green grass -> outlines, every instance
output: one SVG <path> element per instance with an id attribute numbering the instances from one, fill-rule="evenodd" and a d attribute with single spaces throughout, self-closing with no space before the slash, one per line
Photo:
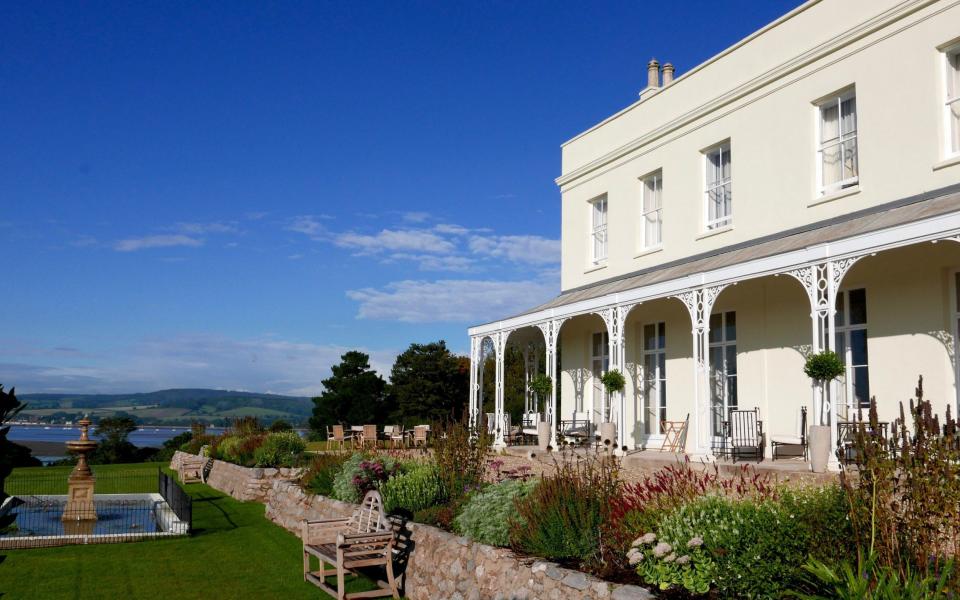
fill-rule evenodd
<path id="1" fill-rule="evenodd" d="M 145 493 L 157 491 L 157 471 L 162 463 L 141 463 L 141 464 L 95 465 L 91 466 L 97 479 L 95 493 Z M 67 479 L 73 467 L 35 467 L 15 469 L 5 482 L 5 490 L 12 495 L 63 495 L 67 493 Z"/>
<path id="2" fill-rule="evenodd" d="M 0 594 L 4 600 L 46 598 L 94 599 L 111 598 L 138 599 L 172 598 L 205 599 L 281 598 L 285 600 L 329 598 L 302 578 L 301 544 L 298 538 L 265 518 L 263 503 L 237 501 L 206 485 L 190 484 L 185 487 L 193 498 L 194 535 L 188 538 L 129 543 L 8 551 L 0 567 Z M 370 590 L 373 584 L 364 579 L 348 580 L 348 591 Z M 117 465 L 129 468 L 136 465 Z"/>

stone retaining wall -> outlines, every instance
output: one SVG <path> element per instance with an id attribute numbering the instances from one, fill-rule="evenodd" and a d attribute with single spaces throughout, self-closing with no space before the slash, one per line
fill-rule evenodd
<path id="1" fill-rule="evenodd" d="M 295 479 L 300 473 L 300 469 L 276 468 L 249 468 L 214 459 L 212 467 L 207 477 L 207 484 L 241 501 L 255 501 L 266 502 L 267 493 L 274 481 Z M 170 468 L 177 470 L 184 457 L 196 458 L 195 456 L 178 450 L 172 458 Z"/>
<path id="2" fill-rule="evenodd" d="M 398 544 L 401 554 L 395 564 L 405 597 L 415 600 L 449 599 L 454 600 L 560 600 L 570 598 L 597 600 L 646 600 L 654 597 L 646 590 L 636 586 L 612 584 L 578 571 L 567 569 L 553 563 L 518 558 L 508 550 L 481 544 L 434 527 L 412 522 L 398 524 Z M 285 469 L 248 469 L 216 460 L 207 484 L 241 500 L 256 499 L 266 504 L 266 517 L 299 536 L 301 521 L 349 517 L 358 506 L 305 493 L 298 484 L 289 480 L 296 475 Z M 170 465 L 174 469 L 182 458 L 178 452 Z M 259 477 L 254 476 L 254 471 L 263 471 Z"/>

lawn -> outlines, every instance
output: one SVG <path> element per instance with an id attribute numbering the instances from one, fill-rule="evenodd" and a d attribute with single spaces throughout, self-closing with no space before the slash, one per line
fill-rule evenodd
<path id="1" fill-rule="evenodd" d="M 263 503 L 237 501 L 206 485 L 190 484 L 185 487 L 193 498 L 194 534 L 188 538 L 130 543 L 8 551 L 0 567 L 0 593 L 3 599 L 23 599 L 182 598 L 254 598 L 315 599 L 328 597 L 302 578 L 301 546 L 298 538 L 265 518 Z M 118 471 L 156 475 L 157 464 L 119 465 L 112 467 Z M 352 591 L 372 588 L 367 580 L 353 580 L 348 587 Z M 27 477 L 24 473 L 15 471 L 13 477 Z"/>
<path id="2" fill-rule="evenodd" d="M 141 493 L 158 492 L 158 479 L 157 472 L 162 463 L 142 463 L 140 464 L 96 465 L 91 466 L 97 479 L 96 493 Z M 5 482 L 5 490 L 9 495 L 67 495 L 67 479 L 73 466 L 64 467 L 35 467 L 15 469 Z"/>

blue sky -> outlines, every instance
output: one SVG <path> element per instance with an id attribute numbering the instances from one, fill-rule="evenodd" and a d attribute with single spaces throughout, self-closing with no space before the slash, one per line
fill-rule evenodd
<path id="1" fill-rule="evenodd" d="M 74 3 L 7 3 L 0 6 L 0 204 L 0 382 L 24 392 L 126 392 L 195 386 L 306 394 L 318 392 L 331 364 L 347 349 L 363 348 L 382 372 L 409 343 L 445 339 L 458 352 L 469 348 L 466 326 L 526 309 L 559 292 L 559 194 L 553 180 L 559 173 L 561 143 L 635 100 L 651 57 L 675 63 L 679 75 L 799 4 L 796 0 L 682 2 L 612 2 Z"/>

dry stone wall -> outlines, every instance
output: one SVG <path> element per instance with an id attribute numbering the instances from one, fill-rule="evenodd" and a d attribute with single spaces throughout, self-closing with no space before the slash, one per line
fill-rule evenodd
<path id="1" fill-rule="evenodd" d="M 274 481 L 279 480 L 289 480 L 297 478 L 300 473 L 300 469 L 274 468 L 249 468 L 218 460 L 213 460 L 213 464 L 207 476 L 207 484 L 225 493 L 238 500 L 266 502 L 267 493 Z M 185 457 L 195 458 L 195 456 L 183 452 L 177 451 L 171 461 L 171 468 L 176 470 Z"/>
<path id="2" fill-rule="evenodd" d="M 413 600 L 564 600 L 570 598 L 589 600 L 646 600 L 654 597 L 642 587 L 614 584 L 546 561 L 534 561 L 515 556 L 508 550 L 481 544 L 434 527 L 412 522 L 397 523 L 399 555 L 394 569 L 401 579 L 404 596 Z M 358 506 L 305 493 L 297 483 L 289 480 L 296 476 L 288 470 L 248 469 L 216 460 L 207 484 L 241 500 L 258 500 L 265 503 L 267 518 L 299 536 L 301 521 L 349 517 Z M 182 456 L 178 453 L 171 464 L 174 469 Z M 258 477 L 252 471 L 262 471 Z"/>

